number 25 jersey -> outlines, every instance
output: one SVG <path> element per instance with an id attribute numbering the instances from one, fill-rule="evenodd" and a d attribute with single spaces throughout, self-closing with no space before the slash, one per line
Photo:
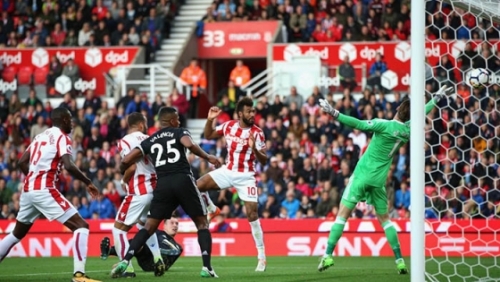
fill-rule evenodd
<path id="1" fill-rule="evenodd" d="M 145 156 L 150 156 L 158 177 L 164 177 L 173 174 L 185 174 L 192 175 L 191 168 L 186 156 L 186 149 L 180 141 L 183 136 L 191 136 L 189 131 L 187 129 L 181 128 L 166 127 L 158 131 L 142 142 L 138 148 L 141 149 Z"/>

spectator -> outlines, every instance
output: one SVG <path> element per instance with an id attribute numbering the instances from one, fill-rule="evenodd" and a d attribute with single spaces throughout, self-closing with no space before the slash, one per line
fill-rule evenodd
<path id="1" fill-rule="evenodd" d="M 408 189 L 407 183 L 406 182 L 402 182 L 399 190 L 396 191 L 395 196 L 395 207 L 398 209 L 404 209 L 408 210 L 410 206 L 410 192 Z"/>
<path id="2" fill-rule="evenodd" d="M 371 66 L 369 72 L 369 76 L 367 84 L 368 84 L 369 89 L 376 89 L 380 90 L 382 89 L 381 82 L 381 76 L 384 72 L 388 70 L 386 63 L 382 61 L 382 55 L 378 52 L 375 57 L 375 61 Z"/>
<path id="3" fill-rule="evenodd" d="M 180 78 L 183 82 L 191 87 L 191 97 L 189 101 L 189 110 L 190 108 L 189 118 L 198 118 L 198 109 L 199 97 L 205 90 L 207 86 L 206 73 L 198 66 L 198 62 L 197 58 L 192 58 L 189 66 L 184 69 L 181 74 Z"/>
<path id="4" fill-rule="evenodd" d="M 339 66 L 338 71 L 338 77 L 339 75 L 341 86 L 348 89 L 352 92 L 357 85 L 355 71 L 353 66 L 351 65 L 349 56 L 345 56 L 343 63 Z"/>
<path id="5" fill-rule="evenodd" d="M 297 108 L 301 108 L 304 102 L 304 97 L 297 93 L 297 88 L 294 86 L 292 86 L 290 90 L 290 95 L 289 95 L 285 97 L 284 104 L 288 106 L 291 106 L 292 102 L 293 104 L 294 102 Z"/>
<path id="6" fill-rule="evenodd" d="M 244 85 L 250 81 L 251 77 L 251 73 L 249 69 L 246 65 L 244 65 L 242 60 L 238 60 L 237 59 L 235 68 L 231 71 L 229 80 L 233 82 L 235 87 L 239 89 L 243 85 Z M 230 97 L 231 101 L 235 102 L 239 100 L 238 97 Z"/>
<path id="7" fill-rule="evenodd" d="M 69 59 L 67 63 L 64 67 L 62 73 L 63 75 L 67 76 L 71 79 L 72 83 L 72 84 L 77 81 L 80 77 L 80 71 L 78 65 L 76 65 L 73 59 Z"/>
<path id="8" fill-rule="evenodd" d="M 282 208 L 285 208 L 286 210 L 287 217 L 291 219 L 295 219 L 296 215 L 299 210 L 300 206 L 300 201 L 295 198 L 295 194 L 291 191 L 286 193 L 286 198 L 281 204 Z"/>
<path id="9" fill-rule="evenodd" d="M 98 195 L 97 199 L 92 201 L 90 204 L 89 211 L 93 216 L 93 218 L 98 219 L 105 219 L 114 218 L 116 212 L 114 207 L 110 200 L 106 197 L 105 198 L 105 194 L 107 194 L 107 191 L 102 191 L 102 193 Z"/>

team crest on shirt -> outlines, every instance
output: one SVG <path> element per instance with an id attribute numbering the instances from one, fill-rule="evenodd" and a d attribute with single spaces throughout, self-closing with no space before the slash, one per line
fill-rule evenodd
<path id="1" fill-rule="evenodd" d="M 68 153 L 71 154 L 72 154 L 72 146 L 71 145 L 67 145 L 67 149 L 66 147 Z"/>

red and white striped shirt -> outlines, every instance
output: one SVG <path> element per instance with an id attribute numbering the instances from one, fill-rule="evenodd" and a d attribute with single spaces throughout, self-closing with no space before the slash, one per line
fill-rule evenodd
<path id="1" fill-rule="evenodd" d="M 216 131 L 219 135 L 224 136 L 227 144 L 228 154 L 226 162 L 227 168 L 232 171 L 243 172 L 255 172 L 255 162 L 256 158 L 254 153 L 252 152 L 252 148 L 247 144 L 251 133 L 254 136 L 257 150 L 266 149 L 264 133 L 258 126 L 254 125 L 248 128 L 241 128 L 238 120 L 231 120 L 216 127 Z"/>
<path id="2" fill-rule="evenodd" d="M 136 163 L 136 169 L 134 175 L 130 180 L 128 184 L 129 188 L 128 195 L 143 195 L 153 193 L 153 191 L 156 187 L 157 178 L 154 166 L 152 164 L 148 156 L 145 156 L 142 160 Z M 147 139 L 149 136 L 138 131 L 125 135 L 119 143 L 119 149 L 121 157 L 123 158 L 133 149 L 139 146 L 143 140 Z"/>
<path id="3" fill-rule="evenodd" d="M 29 171 L 24 181 L 24 187 L 23 191 L 26 192 L 57 187 L 59 173 L 61 172 L 62 164 L 61 159 L 64 154 L 72 154 L 72 143 L 69 137 L 57 127 L 52 127 L 35 136 L 35 137 L 27 149 L 30 155 Z"/>

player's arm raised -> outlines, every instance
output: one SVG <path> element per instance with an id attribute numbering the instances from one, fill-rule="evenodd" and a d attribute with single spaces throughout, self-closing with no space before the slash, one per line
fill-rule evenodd
<path id="1" fill-rule="evenodd" d="M 129 168 L 135 165 L 144 155 L 142 150 L 144 150 L 142 148 L 138 147 L 136 148 L 135 148 L 128 154 L 122 159 L 120 166 L 120 172 L 125 175 L 124 176 L 124 180 L 128 173 L 132 174 L 128 176 L 130 180 L 131 175 L 133 175 L 133 171 L 135 171 L 135 167 L 132 172 L 127 172 Z"/>
<path id="2" fill-rule="evenodd" d="M 442 86 L 436 93 L 434 93 L 433 97 L 425 106 L 425 115 L 428 115 L 440 100 L 446 97 L 447 97 L 447 95 L 453 92 L 453 87 L 448 87 L 445 85 L 446 86 Z M 409 124 L 410 122 L 411 121 L 407 121 L 406 124 Z"/>
<path id="3" fill-rule="evenodd" d="M 217 130 L 216 125 L 216 119 L 220 114 L 222 111 L 217 107 L 211 107 L 209 111 L 206 123 L 204 129 L 204 138 L 207 139 L 217 139 L 223 136 L 220 134 L 220 130 Z"/>
<path id="4" fill-rule="evenodd" d="M 188 149 L 194 154 L 201 158 L 206 160 L 217 168 L 221 166 L 221 164 L 217 158 L 217 157 L 208 154 L 195 143 L 193 141 L 190 135 L 186 134 L 180 138 L 180 141 L 183 146 Z"/>
<path id="5" fill-rule="evenodd" d="M 320 106 L 323 112 L 327 113 L 335 118 L 341 123 L 348 126 L 362 131 L 375 132 L 381 132 L 385 129 L 384 123 L 385 121 L 376 119 L 372 120 L 361 120 L 342 114 L 337 110 L 332 107 L 326 100 L 320 98 Z"/>

